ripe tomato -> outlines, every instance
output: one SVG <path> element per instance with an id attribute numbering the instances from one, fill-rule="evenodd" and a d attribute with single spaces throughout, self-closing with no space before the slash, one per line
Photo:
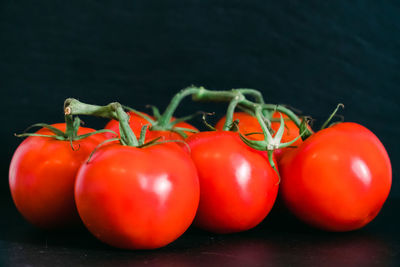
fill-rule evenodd
<path id="1" fill-rule="evenodd" d="M 198 211 L 194 223 L 199 227 L 215 233 L 229 233 L 243 231 L 253 228 L 265 218 L 271 209 L 277 196 L 279 178 L 277 174 L 269 164 L 265 153 L 253 149 L 244 144 L 237 133 L 225 131 L 217 131 L 213 132 L 203 132 L 192 135 L 186 141 L 190 147 L 192 158 L 198 170 L 200 182 L 200 201 Z"/>
<path id="2" fill-rule="evenodd" d="M 175 132 L 169 131 L 157 131 L 147 130 L 145 139 L 149 141 L 161 136 L 163 140 L 183 140 L 184 138 L 179 134 Z M 144 125 L 149 125 L 150 123 L 149 121 L 133 112 L 128 112 L 130 117 L 129 122 L 131 128 L 137 138 L 139 138 L 141 130 Z M 119 134 L 119 124 L 117 120 L 112 120 L 105 125 L 105 129 L 109 129 Z M 177 127 L 186 128 L 198 131 L 195 127 L 185 122 L 180 122 L 175 125 Z M 115 135 L 111 133 L 107 133 L 107 137 L 112 139 Z M 188 131 L 183 131 L 189 136 L 194 133 Z M 154 117 L 144 113 L 141 113 L 148 116 L 152 119 L 156 119 Z M 172 118 L 171 121 L 175 121 L 175 118 Z"/>
<path id="3" fill-rule="evenodd" d="M 263 140 L 264 138 L 261 127 L 258 122 L 257 118 L 245 112 L 235 112 L 232 120 L 239 120 L 239 128 L 242 134 L 255 133 L 261 133 L 259 134 L 254 134 L 246 136 L 249 140 Z M 299 129 L 293 121 L 289 120 L 285 120 L 285 127 L 281 142 L 284 143 L 291 141 L 300 135 Z M 274 151 L 275 157 L 279 160 L 282 154 L 286 152 L 288 148 L 282 148 Z M 215 127 L 218 130 L 222 130 L 226 119 L 226 117 L 222 117 L 217 123 Z M 275 122 L 271 122 L 271 127 L 276 133 L 278 130 L 281 122 L 277 122 L 273 121 Z M 298 138 L 291 146 L 298 146 L 302 144 L 302 139 Z M 280 115 L 277 111 L 273 114 L 273 118 L 280 119 Z M 283 119 L 288 118 L 286 114 L 282 114 Z"/>
<path id="4" fill-rule="evenodd" d="M 281 196 L 286 205 L 298 218 L 315 227 L 332 231 L 347 231 L 361 228 L 372 220 L 379 212 L 389 193 L 391 185 L 391 166 L 389 158 L 385 149 L 377 137 L 365 127 L 355 123 L 342 123 L 317 132 L 310 137 L 299 147 L 284 155 L 279 164 L 282 179 L 281 184 Z"/>
<path id="5" fill-rule="evenodd" d="M 122 146 L 116 142 L 102 147 L 95 152 L 89 163 L 82 166 L 78 174 L 75 187 L 75 197 L 78 211 L 84 223 L 92 234 L 105 243 L 119 248 L 132 249 L 151 249 L 164 246 L 175 240 L 191 225 L 197 209 L 199 200 L 199 183 L 196 169 L 188 153 L 175 143 L 165 143 L 142 148 Z"/>
<path id="6" fill-rule="evenodd" d="M 104 136 L 96 134 L 78 141 L 73 141 L 74 151 L 69 141 L 64 141 L 56 140 L 52 138 L 32 136 L 25 139 L 19 146 L 14 154 L 10 165 L 9 174 L 9 182 L 12 196 L 15 204 L 20 213 L 31 223 L 42 228 L 57 228 L 69 226 L 76 224 L 80 222 L 76 209 L 74 198 L 74 188 L 75 178 L 79 168 L 96 146 L 104 140 Z M 79 135 L 95 131 L 93 129 L 80 127 L 78 131 Z M 43 128 L 36 133 L 47 135 L 54 135 L 51 131 Z M 53 126 L 65 132 L 65 123 L 53 124 Z"/>
<path id="7" fill-rule="evenodd" d="M 239 128 L 242 134 L 254 133 L 258 133 L 246 136 L 248 139 L 253 140 L 263 140 L 264 138 L 260 124 L 258 122 L 257 118 L 245 112 L 235 112 L 233 115 L 233 120 L 238 120 L 239 122 Z M 226 120 L 226 116 L 222 118 L 216 123 L 215 128 L 218 130 L 222 131 Z"/>

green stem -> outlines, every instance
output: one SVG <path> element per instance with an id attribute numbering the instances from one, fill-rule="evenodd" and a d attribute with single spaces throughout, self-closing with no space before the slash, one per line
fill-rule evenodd
<path id="1" fill-rule="evenodd" d="M 264 103 L 263 108 L 268 110 L 271 111 L 277 111 L 285 114 L 295 123 L 297 127 L 300 127 L 301 121 L 295 113 L 294 113 L 289 109 L 283 106 L 271 104 L 265 104 Z"/>
<path id="2" fill-rule="evenodd" d="M 211 91 L 201 87 L 202 88 L 198 88 L 197 92 L 192 95 L 194 101 L 230 101 L 239 94 L 250 94 L 257 98 L 262 97 L 260 93 L 253 89 L 239 89 L 228 91 Z M 300 129 L 302 122 L 296 114 L 289 109 L 283 106 L 271 104 L 265 104 L 259 99 L 258 101 L 261 103 L 255 103 L 243 98 L 237 104 L 246 110 L 255 111 L 258 105 L 262 107 L 261 111 L 264 116 L 269 113 L 272 117 L 272 113 L 276 111 L 286 114 L 290 120 L 292 120 L 299 129 Z M 313 133 L 307 128 L 304 136 L 309 136 Z M 232 121 L 228 121 L 229 112 L 227 115 L 227 122 L 225 126 L 224 124 L 224 129 L 226 129 L 226 125 L 230 125 L 228 124 Z"/>
<path id="3" fill-rule="evenodd" d="M 260 91 L 254 89 L 244 88 L 238 88 L 240 89 L 235 89 L 244 95 L 251 95 L 257 103 L 261 104 L 265 104 L 264 99 Z"/>
<path id="4" fill-rule="evenodd" d="M 264 104 L 261 93 L 256 90 L 252 89 L 235 89 L 228 91 L 214 91 L 208 90 L 204 88 L 199 88 L 198 92 L 194 94 L 193 93 L 192 97 L 194 101 L 221 101 L 230 102 L 230 107 L 227 112 L 226 119 L 223 130 L 228 130 L 231 124 L 232 124 L 233 110 L 238 104 L 242 109 L 252 111 L 252 113 L 256 113 L 254 111 L 260 107 L 260 111 L 263 116 L 266 110 L 263 109 L 271 109 L 272 106 L 275 110 L 277 107 L 276 105 Z M 282 110 L 285 114 L 288 113 L 288 117 L 296 120 L 300 126 L 300 121 L 296 115 L 287 108 L 278 106 L 278 110 Z M 250 101 L 245 98 L 243 94 L 250 94 L 260 103 L 255 103 Z M 263 130 L 267 130 L 269 135 L 270 133 L 264 119 L 262 119 L 263 126 L 265 126 Z M 233 102 L 236 97 L 240 97 L 237 101 Z"/>
<path id="5" fill-rule="evenodd" d="M 164 112 L 158 120 L 156 124 L 156 126 L 160 127 L 160 128 L 168 126 L 172 118 L 172 117 L 180 102 L 187 96 L 197 93 L 202 88 L 192 86 L 184 89 L 179 92 L 174 96 Z"/>
<path id="6" fill-rule="evenodd" d="M 263 108 L 265 109 L 273 112 L 276 111 L 283 113 L 288 116 L 288 118 L 294 122 L 296 126 L 300 129 L 302 121 L 299 118 L 294 112 L 289 109 L 285 107 L 280 105 L 268 104 L 263 104 Z M 305 136 L 309 136 L 313 134 L 312 133 L 307 127 L 305 134 Z"/>
<path id="7" fill-rule="evenodd" d="M 344 108 L 344 105 L 341 103 L 339 103 L 333 112 L 329 117 L 323 124 L 321 127 L 321 130 L 325 129 L 336 114 L 341 106 L 341 108 Z"/>
<path id="8" fill-rule="evenodd" d="M 117 103 L 111 103 L 105 106 L 92 105 L 90 104 L 83 103 L 73 98 L 69 98 L 65 100 L 64 105 L 64 111 L 66 115 L 70 115 L 68 114 L 75 115 L 89 115 L 106 118 L 118 120 L 118 118 L 115 110 L 116 109 L 111 106 L 113 106 Z"/>
<path id="9" fill-rule="evenodd" d="M 214 91 L 208 90 L 202 87 L 201 86 L 197 92 L 192 95 L 192 99 L 195 101 L 210 102 L 230 102 L 235 97 L 239 94 L 241 94 L 240 91 L 233 89 L 235 90 L 225 91 Z M 239 104 L 242 106 L 251 110 L 255 110 L 254 109 L 257 104 L 250 101 L 244 98 L 240 100 Z"/>
<path id="10" fill-rule="evenodd" d="M 112 106 L 117 115 L 117 116 L 119 123 L 120 132 L 122 144 L 124 145 L 131 146 L 135 146 L 135 147 L 139 146 L 139 143 L 129 124 L 129 115 L 124 111 L 122 106 L 118 103 L 114 102 Z"/>
<path id="11" fill-rule="evenodd" d="M 120 128 L 121 142 L 123 145 L 132 146 L 139 146 L 139 143 L 129 124 L 129 118 L 128 114 L 124 111 L 122 106 L 118 102 L 114 102 L 109 104 L 105 106 L 92 105 L 83 103 L 77 100 L 72 98 L 68 98 L 64 104 L 64 112 L 66 116 L 71 115 L 89 115 L 118 120 Z"/>
<path id="12" fill-rule="evenodd" d="M 262 106 L 258 105 L 255 109 L 255 114 L 259 124 L 261 125 L 262 131 L 264 135 L 264 140 L 265 140 L 269 143 L 271 143 L 273 139 L 269 129 L 268 128 L 265 122 L 262 111 Z"/>
<path id="13" fill-rule="evenodd" d="M 237 105 L 242 101 L 244 100 L 244 97 L 239 91 L 234 98 L 230 101 L 227 111 L 226 115 L 226 119 L 223 128 L 224 131 L 229 131 L 232 125 L 233 121 L 233 115 Z"/>
<path id="14" fill-rule="evenodd" d="M 80 119 L 77 117 L 75 117 L 75 121 L 72 115 L 65 115 L 66 128 L 65 133 L 68 140 L 75 140 L 76 136 L 77 138 L 77 134 L 80 124 Z"/>

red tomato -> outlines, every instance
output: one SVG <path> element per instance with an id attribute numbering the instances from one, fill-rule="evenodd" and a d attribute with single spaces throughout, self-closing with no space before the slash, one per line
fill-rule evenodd
<path id="1" fill-rule="evenodd" d="M 259 133 L 246 136 L 248 139 L 253 140 L 264 140 L 264 136 L 263 136 L 261 127 L 256 117 L 253 116 L 245 112 L 235 112 L 233 115 L 233 120 L 239 120 L 239 128 L 241 133 L 245 135 L 245 134 L 252 133 Z M 226 120 L 226 116 L 225 116 L 219 120 L 215 126 L 216 129 L 222 131 Z"/>
<path id="2" fill-rule="evenodd" d="M 128 249 L 151 249 L 164 246 L 175 240 L 191 225 L 197 209 L 199 200 L 199 183 L 196 169 L 188 153 L 174 143 L 165 143 L 142 148 L 123 146 L 113 143 L 100 148 L 93 156 L 89 163 L 82 166 L 78 174 L 75 187 L 75 197 L 78 211 L 84 223 L 92 234 L 105 243 L 116 247 Z"/>
<path id="3" fill-rule="evenodd" d="M 355 123 L 341 123 L 318 132 L 309 137 L 300 147 L 284 155 L 279 164 L 282 179 L 281 184 L 281 195 L 285 204 L 298 218 L 315 227 L 331 231 L 347 231 L 361 228 L 372 220 L 379 212 L 389 193 L 391 185 L 391 166 L 389 158 L 385 149 L 379 140 L 374 134 L 364 127 Z"/>
<path id="4" fill-rule="evenodd" d="M 130 117 L 129 122 L 130 126 L 137 138 L 139 138 L 141 130 L 144 125 L 148 125 L 151 126 L 149 121 L 140 116 L 133 112 L 128 112 Z M 175 132 L 169 131 L 154 131 L 148 130 L 146 133 L 146 140 L 149 141 L 161 136 L 163 140 L 183 140 L 184 138 L 179 134 Z M 119 124 L 117 120 L 112 120 L 105 125 L 105 129 L 109 129 L 119 134 Z M 177 127 L 186 128 L 198 131 L 195 127 L 185 122 L 181 122 L 174 125 Z M 107 138 L 112 138 L 116 136 L 111 133 L 107 133 Z M 187 131 L 183 131 L 189 136 L 193 134 L 193 133 Z M 156 119 L 154 117 L 143 113 L 141 113 L 148 116 L 152 119 Z M 171 121 L 175 121 L 175 118 L 172 118 Z"/>
<path id="5" fill-rule="evenodd" d="M 225 131 L 218 131 L 214 132 L 203 132 L 192 135 L 186 141 L 190 146 L 192 158 L 198 170 L 200 182 L 200 201 L 198 211 L 194 223 L 199 227 L 215 233 L 229 233 L 243 231 L 253 228 L 265 218 L 271 209 L 277 196 L 279 177 L 269 164 L 265 153 L 255 150 L 245 145 L 236 133 Z"/>
<path id="6" fill-rule="evenodd" d="M 257 132 L 261 134 L 254 134 L 246 136 L 249 140 L 263 140 L 264 138 L 261 127 L 256 117 L 244 112 L 235 112 L 232 120 L 239 120 L 239 128 L 242 134 L 254 133 Z M 285 120 L 285 127 L 281 142 L 284 143 L 291 141 L 300 135 L 299 129 L 293 121 L 289 120 Z M 226 119 L 226 117 L 222 117 L 217 123 L 215 128 L 218 130 L 222 130 Z M 275 157 L 279 160 L 282 154 L 287 151 L 287 148 L 282 148 L 274 151 Z M 271 127 L 276 133 L 278 130 L 281 122 L 271 122 Z M 302 144 L 302 139 L 300 138 L 294 142 L 291 146 L 298 146 Z M 280 119 L 280 115 L 277 111 L 273 114 L 273 118 Z M 288 118 L 286 114 L 282 114 L 283 119 Z"/>
<path id="7" fill-rule="evenodd" d="M 57 228 L 69 226 L 80 223 L 78 214 L 76 210 L 74 199 L 74 185 L 76 175 L 81 164 L 85 161 L 96 146 L 105 139 L 102 135 L 97 134 L 87 138 L 73 142 L 74 150 L 72 149 L 69 141 L 60 141 L 52 138 L 31 136 L 25 139 L 19 146 L 15 152 L 12 159 L 9 172 L 9 182 L 12 196 L 15 204 L 20 213 L 31 223 L 42 228 Z M 92 129 L 80 127 L 78 131 L 79 135 L 95 131 Z M 53 124 L 53 126 L 65 132 L 65 123 Z M 37 133 L 48 135 L 53 135 L 52 132 L 46 129 L 41 129 Z"/>

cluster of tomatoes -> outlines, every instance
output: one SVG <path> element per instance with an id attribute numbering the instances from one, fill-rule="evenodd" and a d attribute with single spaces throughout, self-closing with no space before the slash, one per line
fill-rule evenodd
<path id="1" fill-rule="evenodd" d="M 248 230 L 259 224 L 269 213 L 279 193 L 285 206 L 302 221 L 318 228 L 333 231 L 348 231 L 363 227 L 378 214 L 389 193 L 391 185 L 391 167 L 389 158 L 382 144 L 374 134 L 364 127 L 355 123 L 340 123 L 314 133 L 303 142 L 300 138 L 289 148 L 279 149 L 274 152 L 274 160 L 279 168 L 273 168 L 269 162 L 267 152 L 254 149 L 244 143 L 237 132 L 222 130 L 226 118 L 221 119 L 215 126 L 215 131 L 198 132 L 196 128 L 185 122 L 175 123 L 176 129 L 184 129 L 184 137 L 175 131 L 146 129 L 144 133 L 143 126 L 153 123 L 154 116 L 129 112 L 129 125 L 136 136 L 145 134 L 145 144 L 137 147 L 124 145 L 117 141 L 106 141 L 121 135 L 118 121 L 112 120 L 104 127 L 114 132 L 89 135 L 96 130 L 80 127 L 75 136 L 86 136 L 72 140 L 61 140 L 53 137 L 57 135 L 57 129 L 62 133 L 66 132 L 66 123 L 61 123 L 40 129 L 36 134 L 25 139 L 15 151 L 10 167 L 9 178 L 12 197 L 17 208 L 28 221 L 39 227 L 48 229 L 73 226 L 82 222 L 92 234 L 104 242 L 115 247 L 131 249 L 151 249 L 164 246 L 179 238 L 191 224 L 214 233 L 230 233 Z M 233 116 L 242 134 L 253 140 L 261 140 L 264 135 L 254 134 L 262 131 L 256 117 L 244 112 L 235 112 Z M 299 128 L 291 121 L 287 119 L 281 142 L 291 141 L 300 135 Z M 281 123 L 273 120 L 270 125 L 272 131 L 277 131 Z M 281 117 L 276 111 L 273 118 Z"/>

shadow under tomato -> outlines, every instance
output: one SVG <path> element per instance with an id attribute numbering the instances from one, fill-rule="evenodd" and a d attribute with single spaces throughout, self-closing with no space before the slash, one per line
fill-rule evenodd
<path id="1" fill-rule="evenodd" d="M 305 225 L 290 217 L 284 220 L 278 214 L 282 215 L 282 210 L 275 208 L 264 222 L 254 229 L 245 232 L 227 235 L 218 235 L 206 232 L 195 228 L 191 228 L 177 240 L 166 247 L 150 251 L 132 251 L 116 249 L 104 244 L 96 239 L 84 228 L 67 231 L 48 232 L 37 229 L 25 222 L 15 209 L 11 203 L 6 210 L 7 221 L 2 221 L 3 228 L 0 239 L 0 266 L 17 266 L 31 264 L 41 266 L 62 266 L 99 265 L 104 266 L 127 265 L 141 265 L 145 264 L 164 266 L 208 265 L 217 266 L 263 266 L 268 265 L 291 266 L 382 266 L 393 265 L 398 260 L 398 241 L 395 233 L 385 232 L 384 228 L 393 230 L 397 225 L 388 226 L 388 221 L 393 222 L 391 215 L 396 211 L 398 206 L 389 207 L 378 221 L 371 226 L 358 231 L 345 233 L 334 233 L 319 231 Z"/>

